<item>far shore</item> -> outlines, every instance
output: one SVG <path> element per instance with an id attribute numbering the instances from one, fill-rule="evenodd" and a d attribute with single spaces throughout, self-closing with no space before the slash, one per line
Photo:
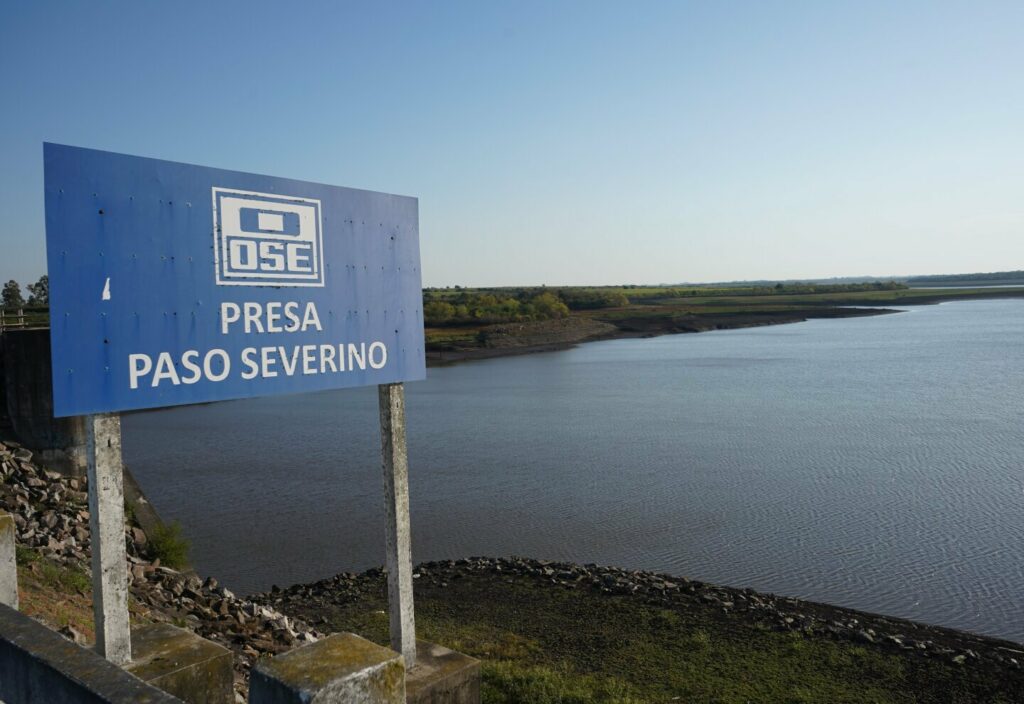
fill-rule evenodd
<path id="1" fill-rule="evenodd" d="M 565 350 L 586 342 L 618 339 L 647 338 L 673 334 L 693 333 L 805 322 L 810 319 L 860 317 L 898 313 L 903 311 L 884 308 L 856 308 L 850 307 L 804 311 L 756 312 L 685 318 L 660 318 L 642 317 L 621 320 L 619 324 L 596 328 L 592 325 L 572 324 L 558 326 L 557 332 L 549 332 L 552 327 L 549 323 L 561 321 L 547 321 L 489 326 L 488 331 L 504 331 L 515 327 L 520 334 L 519 339 L 526 338 L 533 339 L 550 337 L 550 340 L 523 344 L 518 342 L 515 335 L 502 336 L 490 345 L 466 346 L 443 349 L 434 348 L 428 343 L 426 353 L 427 365 L 432 367 L 449 365 L 457 362 Z"/>
<path id="2" fill-rule="evenodd" d="M 426 330 L 426 355 L 428 367 L 442 366 L 464 361 L 565 350 L 585 342 L 755 327 L 803 322 L 812 319 L 860 317 L 903 312 L 890 306 L 928 305 L 951 301 L 1005 298 L 1024 298 L 1024 288 L 979 288 L 907 289 L 852 293 L 825 293 L 761 296 L 690 296 L 673 299 L 653 298 L 618 307 L 595 310 L 574 311 L 561 319 L 477 325 L 428 326 Z"/>

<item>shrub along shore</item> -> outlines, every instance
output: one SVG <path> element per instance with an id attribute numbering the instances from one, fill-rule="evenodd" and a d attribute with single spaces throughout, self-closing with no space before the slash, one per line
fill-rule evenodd
<path id="1" fill-rule="evenodd" d="M 415 572 L 416 617 L 420 636 L 483 659 L 485 702 L 555 703 L 700 701 L 713 702 L 1024 702 L 1024 645 L 883 616 L 651 572 L 519 558 L 474 558 L 421 564 Z M 244 701 L 249 669 L 257 658 L 279 653 L 337 631 L 352 631 L 387 644 L 386 576 L 380 568 L 241 598 L 211 578 L 164 564 L 183 560 L 184 544 L 174 530 L 144 532 L 129 510 L 125 527 L 133 620 L 172 622 L 222 644 L 235 653 L 237 695 Z M 85 482 L 48 471 L 34 462 L 32 452 L 13 442 L 0 442 L 0 502 L 16 518 L 21 609 L 83 645 L 92 641 L 88 519 Z"/>

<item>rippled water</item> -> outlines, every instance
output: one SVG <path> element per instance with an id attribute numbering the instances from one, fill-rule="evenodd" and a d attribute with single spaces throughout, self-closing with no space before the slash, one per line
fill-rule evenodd
<path id="1" fill-rule="evenodd" d="M 407 385 L 414 559 L 513 554 L 652 569 L 1024 640 L 1024 301 L 993 300 L 918 307 L 899 314 L 719 332 L 591 343 L 569 351 L 482 361 L 429 370 L 429 381 Z M 183 522 L 199 569 L 244 592 L 379 565 L 384 559 L 375 390 L 366 389 L 225 403 L 136 414 L 125 419 L 125 453 L 134 473 L 163 515 Z"/>

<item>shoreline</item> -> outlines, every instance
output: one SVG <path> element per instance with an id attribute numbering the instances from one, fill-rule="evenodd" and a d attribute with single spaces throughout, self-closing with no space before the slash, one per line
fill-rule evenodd
<path id="1" fill-rule="evenodd" d="M 965 702 L 1024 701 L 1024 643 L 827 604 L 698 581 L 662 573 L 518 557 L 502 558 L 477 557 L 420 563 L 413 571 L 419 637 L 443 643 L 484 661 L 484 682 L 500 691 L 509 668 L 518 680 L 528 679 L 533 668 L 568 672 L 584 681 L 595 674 L 613 679 L 620 688 L 633 688 L 639 701 L 700 701 L 866 701 Z M 328 579 L 250 595 L 251 600 L 326 631 L 351 630 L 382 644 L 388 643 L 386 572 L 378 567 L 359 574 L 341 573 Z M 816 697 L 793 699 L 784 693 L 818 679 Z M 867 696 L 859 688 L 880 677 L 889 678 L 878 696 Z M 853 688 L 836 694 L 828 687 L 846 681 Z"/>
<path id="2" fill-rule="evenodd" d="M 584 343 L 622 339 L 652 338 L 667 335 L 699 333 L 720 330 L 742 329 L 805 322 L 812 319 L 828 319 L 862 317 L 900 313 L 900 310 L 881 307 L 853 307 L 771 312 L 729 313 L 712 316 L 677 316 L 624 318 L 607 324 L 609 328 L 595 333 L 584 331 L 577 337 L 533 344 L 517 344 L 471 347 L 456 347 L 440 349 L 427 342 L 426 357 L 428 367 L 440 367 L 462 362 L 567 350 Z M 507 328 L 509 325 L 496 325 L 489 328 Z M 532 323 L 524 323 L 519 327 L 530 327 Z M 604 322 L 594 315 L 593 319 Z"/>
<path id="3" fill-rule="evenodd" d="M 680 334 L 798 323 L 813 319 L 849 318 L 898 313 L 906 306 L 933 305 L 955 301 L 1024 298 L 1024 288 L 993 289 L 988 291 L 955 289 L 949 294 L 931 288 L 926 295 L 907 295 L 889 300 L 851 297 L 840 301 L 830 294 L 821 294 L 821 301 L 803 301 L 797 306 L 779 310 L 779 306 L 751 307 L 733 311 L 705 312 L 697 308 L 687 308 L 685 298 L 678 306 L 637 304 L 621 308 L 575 312 L 565 319 L 488 325 L 479 328 L 461 328 L 457 326 L 430 329 L 440 336 L 462 330 L 476 331 L 475 339 L 450 342 L 432 340 L 428 330 L 425 348 L 427 367 L 440 367 L 460 362 L 565 350 L 586 342 L 653 337 L 670 334 Z M 911 293 L 923 289 L 909 289 Z"/>
<path id="4" fill-rule="evenodd" d="M 972 659 L 1001 661 L 1013 657 L 1024 675 L 1024 642 L 883 614 L 740 587 L 716 584 L 662 572 L 516 556 L 506 557 L 475 557 L 421 562 L 413 568 L 417 587 L 424 585 L 442 586 L 472 575 L 487 581 L 504 581 L 513 576 L 528 578 L 545 587 L 587 590 L 609 597 L 620 596 L 641 598 L 645 603 L 700 602 L 726 614 L 757 621 L 768 621 L 777 629 L 866 643 L 888 644 L 906 650 L 953 658 L 967 650 L 973 650 Z M 313 614 L 301 615 L 302 605 L 312 594 L 380 588 L 386 590 L 386 568 L 374 567 L 360 573 L 342 572 L 325 579 L 247 594 L 245 598 L 281 609 L 288 606 L 297 607 L 295 616 L 314 623 Z"/>

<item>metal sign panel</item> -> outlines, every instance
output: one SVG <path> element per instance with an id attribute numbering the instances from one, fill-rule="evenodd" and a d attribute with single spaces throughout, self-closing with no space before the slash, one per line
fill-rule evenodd
<path id="1" fill-rule="evenodd" d="M 51 144 L 44 145 L 47 240 L 55 416 L 68 416 L 417 380 L 425 377 L 417 199 Z"/>

